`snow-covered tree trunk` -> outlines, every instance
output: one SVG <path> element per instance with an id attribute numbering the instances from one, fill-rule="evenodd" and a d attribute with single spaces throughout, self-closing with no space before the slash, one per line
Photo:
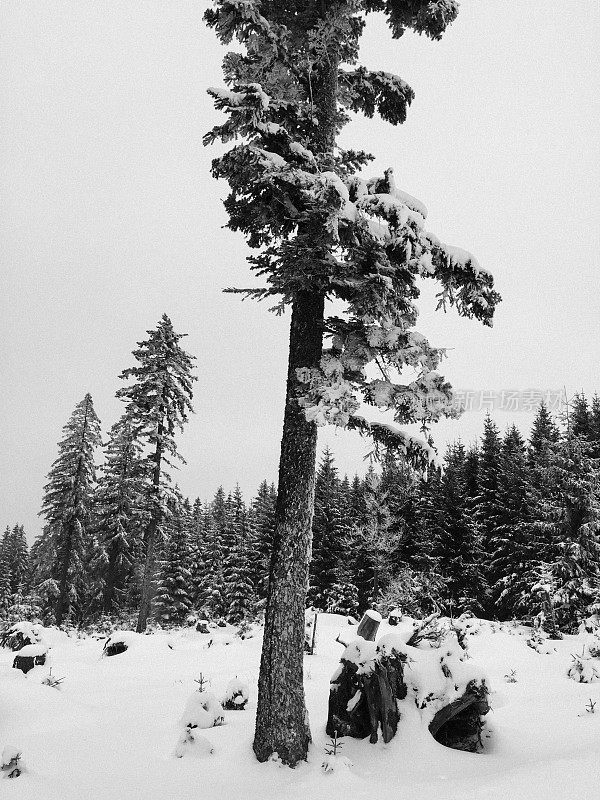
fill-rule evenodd
<path id="1" fill-rule="evenodd" d="M 303 681 L 305 610 L 310 556 L 316 465 L 317 425 L 307 420 L 297 400 L 302 388 L 296 373 L 301 368 L 318 368 L 322 356 L 325 295 L 322 289 L 297 291 L 292 306 L 284 423 L 281 447 L 275 533 L 266 610 L 264 636 L 259 681 L 254 751 L 259 761 L 266 761 L 275 751 L 283 761 L 292 766 L 306 758 L 311 737 L 306 708 Z M 313 152 L 321 154 L 333 153 L 335 142 L 339 56 L 331 51 L 328 63 L 318 70 L 311 81 L 314 112 L 319 122 L 313 141 Z M 323 231 L 314 231 L 322 239 Z"/>
<path id="2" fill-rule="evenodd" d="M 314 422 L 308 422 L 296 399 L 297 387 L 296 368 L 318 365 L 321 354 L 324 299 L 322 294 L 303 292 L 296 298 L 292 312 L 287 390 L 279 472 L 278 498 L 276 508 L 276 524 L 266 611 L 264 639 L 261 664 L 254 750 L 260 762 L 266 760 L 275 752 L 287 763 L 294 764 L 306 757 L 310 737 L 305 708 L 303 681 L 304 612 L 308 578 L 314 498 L 317 428 Z"/>

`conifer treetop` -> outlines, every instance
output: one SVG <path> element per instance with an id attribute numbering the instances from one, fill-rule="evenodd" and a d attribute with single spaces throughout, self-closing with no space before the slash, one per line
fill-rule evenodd
<path id="1" fill-rule="evenodd" d="M 191 374 L 195 358 L 180 347 L 179 342 L 186 334 L 176 333 L 168 316 L 164 313 L 156 328 L 148 331 L 149 339 L 138 343 L 138 348 L 132 352 L 139 365 L 124 370 L 119 377 L 125 380 L 133 377 L 134 383 L 117 391 L 117 397 L 126 400 L 126 413 L 129 423 L 133 424 L 137 435 L 145 437 L 151 445 L 160 438 L 166 452 L 176 456 L 176 449 L 172 438 L 176 429 L 182 429 L 193 409 L 191 402 L 193 382 L 198 379 Z"/>
<path id="2" fill-rule="evenodd" d="M 329 423 L 371 433 L 378 441 L 429 456 L 426 444 L 403 437 L 396 427 L 375 426 L 356 415 L 360 402 L 393 412 L 395 423 L 429 423 L 443 416 L 455 416 L 451 387 L 437 371 L 445 351 L 432 345 L 415 329 L 418 313 L 416 303 L 424 280 L 438 283 L 438 308 L 454 307 L 460 315 L 490 325 L 499 298 L 491 277 L 466 250 L 448 245 L 426 229 L 427 210 L 424 204 L 398 187 L 391 168 L 379 177 L 363 177 L 362 170 L 373 157 L 362 151 L 344 150 L 321 134 L 327 107 L 323 92 L 334 93 L 334 129 L 339 132 L 354 112 L 380 116 L 394 125 L 403 122 L 413 97 L 412 89 L 399 77 L 358 64 L 359 44 L 368 13 L 383 12 L 395 38 L 409 29 L 437 40 L 457 15 L 458 4 L 452 0 L 313 2 L 276 3 L 257 0 L 218 0 L 204 17 L 225 44 L 237 39 L 245 51 L 226 54 L 223 67 L 227 89 L 209 88 L 216 106 L 228 119 L 207 133 L 204 142 L 235 142 L 231 148 L 213 161 L 213 176 L 227 180 L 231 190 L 225 202 L 230 228 L 242 232 L 256 253 L 248 261 L 265 286 L 239 291 L 257 299 L 276 297 L 275 310 L 281 311 L 302 292 L 318 293 L 344 304 L 346 313 L 325 319 L 326 346 L 319 367 L 298 370 L 299 398 L 307 419 L 321 425 Z"/>

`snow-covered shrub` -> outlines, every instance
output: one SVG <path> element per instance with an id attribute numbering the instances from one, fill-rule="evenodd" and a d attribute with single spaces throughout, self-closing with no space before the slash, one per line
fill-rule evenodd
<path id="1" fill-rule="evenodd" d="M 572 655 L 572 662 L 567 671 L 568 677 L 577 682 L 584 683 L 591 683 L 600 679 L 600 672 L 598 663 L 593 659 L 591 655 L 585 655 L 585 646 L 582 653 Z"/>
<path id="2" fill-rule="evenodd" d="M 420 572 L 405 568 L 396 575 L 383 595 L 378 605 L 379 609 L 384 616 L 388 615 L 393 610 L 400 608 L 406 616 L 420 617 L 426 616 L 437 610 L 442 604 L 442 598 L 445 580 L 442 576 L 432 572 Z"/>
<path id="3" fill-rule="evenodd" d="M 335 730 L 329 743 L 325 748 L 325 757 L 322 763 L 322 770 L 326 773 L 332 773 L 343 769 L 347 769 L 352 766 L 352 762 L 347 758 L 340 755 L 340 751 L 344 744 L 340 742 L 336 731 Z"/>
<path id="4" fill-rule="evenodd" d="M 212 692 L 207 690 L 192 693 L 187 703 L 180 723 L 186 728 L 192 729 L 197 728 L 206 729 L 220 725 L 224 723 L 223 707 Z"/>
<path id="5" fill-rule="evenodd" d="M 251 623 L 247 619 L 243 619 L 235 633 L 235 637 L 236 636 L 243 640 L 253 637 L 252 627 Z"/>
<path id="6" fill-rule="evenodd" d="M 175 756 L 182 757 L 187 751 L 192 750 L 196 756 L 210 755 L 214 749 L 210 741 L 205 737 L 197 733 L 197 729 L 207 729 L 224 724 L 223 708 L 212 692 L 201 690 L 192 694 L 186 704 L 185 709 L 180 721 L 182 731 L 175 749 Z"/>
<path id="7" fill-rule="evenodd" d="M 23 770 L 21 749 L 12 745 L 6 745 L 2 752 L 0 768 L 5 771 L 8 778 L 12 778 L 19 777 Z"/>
<path id="8" fill-rule="evenodd" d="M 556 649 L 550 643 L 548 635 L 541 629 L 534 630 L 530 637 L 526 640 L 526 644 L 532 649 L 541 654 L 552 654 Z"/>
<path id="9" fill-rule="evenodd" d="M 223 707 L 227 710 L 244 710 L 247 704 L 249 697 L 249 688 L 247 683 L 236 677 L 229 681 L 228 685 L 222 700 Z"/>
<path id="10" fill-rule="evenodd" d="M 585 645 L 588 651 L 589 655 L 593 658 L 600 659 L 600 630 L 595 635 L 591 635 L 586 638 Z"/>
<path id="11" fill-rule="evenodd" d="M 0 635 L 0 645 L 8 648 L 15 652 L 20 650 L 27 645 L 38 644 L 41 640 L 41 631 L 40 626 L 24 620 L 12 624 L 6 627 Z"/>
<path id="12" fill-rule="evenodd" d="M 52 675 L 52 668 L 50 668 L 48 675 L 42 679 L 41 683 L 52 688 L 59 688 L 65 678 L 64 677 L 58 678 Z"/>

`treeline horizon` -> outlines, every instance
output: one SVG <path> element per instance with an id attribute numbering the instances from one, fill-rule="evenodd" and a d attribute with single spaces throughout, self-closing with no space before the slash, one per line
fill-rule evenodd
<path id="1" fill-rule="evenodd" d="M 600 399 L 576 395 L 562 425 L 541 404 L 527 442 L 514 424 L 502 435 L 488 414 L 480 442 L 467 447 L 459 441 L 447 446 L 442 467 L 431 465 L 424 474 L 388 454 L 376 468 L 372 464 L 363 477 L 340 476 L 331 450 L 325 449 L 317 469 L 308 604 L 325 611 L 355 615 L 372 606 L 386 613 L 396 606 L 416 616 L 436 610 L 455 616 L 466 612 L 497 619 L 535 619 L 548 630 L 572 630 L 584 616 L 600 608 L 600 514 L 599 507 Z M 238 485 L 227 494 L 221 485 L 209 501 L 184 499 L 176 486 L 169 489 L 156 556 L 156 575 L 152 587 L 152 619 L 160 625 L 182 625 L 189 615 L 241 624 L 261 616 L 266 598 L 275 519 L 276 487 L 264 480 L 248 503 Z M 134 470 L 125 486 L 118 484 L 116 508 L 114 462 L 109 455 L 89 495 L 89 516 L 78 562 L 80 574 L 71 581 L 69 623 L 85 626 L 108 616 L 132 619 L 138 609 L 146 557 L 144 535 L 148 520 L 148 498 Z M 5 615 L 36 616 L 48 622 L 55 618 L 57 538 L 48 524 L 28 551 L 23 526 L 7 527 L 0 544 L 0 607 Z"/>

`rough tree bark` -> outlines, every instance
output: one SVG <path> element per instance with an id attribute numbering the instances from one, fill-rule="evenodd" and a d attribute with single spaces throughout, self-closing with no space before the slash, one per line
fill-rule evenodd
<path id="1" fill-rule="evenodd" d="M 307 422 L 297 399 L 299 388 L 296 371 L 299 367 L 318 367 L 322 354 L 325 292 L 319 291 L 297 291 L 292 307 L 285 413 L 280 460 L 275 532 L 266 609 L 264 636 L 259 681 L 254 751 L 259 761 L 265 761 L 276 752 L 283 762 L 291 766 L 306 758 L 311 738 L 304 696 L 303 671 L 305 608 L 311 547 L 311 530 L 314 507 L 317 431 L 315 423 Z M 319 125 L 313 141 L 313 153 L 332 153 L 335 143 L 338 60 L 333 53 L 330 61 L 310 78 L 311 92 Z"/>
<path id="2" fill-rule="evenodd" d="M 285 763 L 294 764 L 306 757 L 310 736 L 306 715 L 303 684 L 304 616 L 308 577 L 314 496 L 317 429 L 315 424 L 307 421 L 297 401 L 296 369 L 302 366 L 315 366 L 321 358 L 324 298 L 322 293 L 299 293 L 293 305 L 291 325 L 287 391 L 280 462 L 275 535 L 265 619 L 265 628 L 259 680 L 259 692 L 254 750 L 259 761 L 266 761 L 275 751 Z"/>

